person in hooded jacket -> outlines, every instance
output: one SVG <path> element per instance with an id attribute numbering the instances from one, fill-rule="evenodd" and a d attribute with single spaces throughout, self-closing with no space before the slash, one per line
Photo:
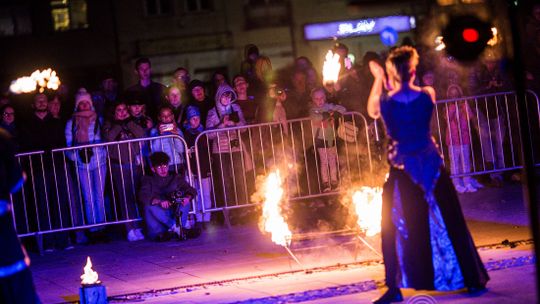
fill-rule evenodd
<path id="1" fill-rule="evenodd" d="M 240 131 L 236 129 L 208 133 L 208 137 L 212 142 L 212 162 L 215 193 L 216 193 L 216 204 L 223 203 L 227 206 L 245 203 L 248 197 L 244 172 L 248 171 L 247 165 L 251 164 L 251 161 L 247 159 L 246 154 L 242 154 L 245 150 L 240 135 Z M 236 95 L 233 89 L 227 85 L 223 85 L 218 88 L 215 98 L 215 107 L 209 110 L 206 125 L 207 130 L 225 129 L 233 127 L 245 126 L 246 122 L 240 106 L 234 103 L 236 99 Z"/>

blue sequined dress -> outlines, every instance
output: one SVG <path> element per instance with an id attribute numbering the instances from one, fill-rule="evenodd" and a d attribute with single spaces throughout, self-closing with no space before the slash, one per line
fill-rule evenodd
<path id="1" fill-rule="evenodd" d="M 390 97 L 383 97 L 381 101 L 381 112 L 390 140 L 388 151 L 388 159 L 391 168 L 389 176 L 383 187 L 382 244 L 386 275 L 386 283 L 388 287 L 395 287 L 445 291 L 460 289 L 466 287 L 483 287 L 489 278 L 476 249 L 465 222 L 456 192 L 447 173 L 443 167 L 442 158 L 431 136 L 430 123 L 434 106 L 428 94 L 422 92 L 412 101 L 405 103 L 394 100 Z"/>

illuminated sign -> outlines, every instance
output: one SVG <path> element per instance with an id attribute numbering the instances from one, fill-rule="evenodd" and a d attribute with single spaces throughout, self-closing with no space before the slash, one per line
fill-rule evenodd
<path id="1" fill-rule="evenodd" d="M 408 31 L 416 27 L 416 22 L 414 17 L 410 16 L 386 16 L 388 17 L 374 18 L 334 22 L 310 24 L 304 26 L 304 36 L 306 40 L 319 40 L 369 35 L 373 35 L 381 33 L 385 28 L 390 27 L 394 29 L 398 32 Z"/>

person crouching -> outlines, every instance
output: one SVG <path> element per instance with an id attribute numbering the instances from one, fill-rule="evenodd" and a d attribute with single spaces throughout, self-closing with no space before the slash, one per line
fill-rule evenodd
<path id="1" fill-rule="evenodd" d="M 174 174 L 170 174 L 168 169 L 170 158 L 165 152 L 154 152 L 150 157 L 151 169 L 154 175 L 150 176 L 145 176 L 142 181 L 139 196 L 140 201 L 144 204 L 145 218 L 147 229 L 147 233 L 150 239 L 157 240 L 167 240 L 176 234 L 180 238 L 182 229 L 190 229 L 188 222 L 188 216 L 192 199 L 196 197 L 197 191 L 178 175 Z M 179 210 L 181 213 L 180 225 L 176 222 L 175 217 Z"/>

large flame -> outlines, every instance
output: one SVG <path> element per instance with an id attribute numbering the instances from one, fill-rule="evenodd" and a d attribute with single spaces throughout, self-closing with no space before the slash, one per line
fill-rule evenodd
<path id="1" fill-rule="evenodd" d="M 363 187 L 359 190 L 354 192 L 353 197 L 353 202 L 358 219 L 357 223 L 361 230 L 364 231 L 367 236 L 373 236 L 381 232 L 382 194 L 382 189 L 379 187 L 373 188 L 367 187 Z"/>
<path id="2" fill-rule="evenodd" d="M 34 71 L 30 76 L 24 76 L 17 79 L 12 82 L 10 86 L 10 91 L 16 94 L 27 93 L 35 91 L 39 87 L 39 92 L 42 92 L 46 89 L 57 90 L 61 82 L 55 71 L 49 68 L 42 71 L 38 70 Z"/>
<path id="3" fill-rule="evenodd" d="M 323 84 L 334 83 L 338 81 L 340 69 L 341 69 L 341 65 L 339 61 L 339 55 L 329 50 L 327 54 L 326 55 L 325 60 L 323 66 L 322 75 L 323 73 Z"/>
<path id="4" fill-rule="evenodd" d="M 263 222 L 264 231 L 271 233 L 273 242 L 279 245 L 286 246 L 290 245 L 292 234 L 288 227 L 288 226 L 281 214 L 281 204 L 284 192 L 282 185 L 282 181 L 279 170 L 276 170 L 268 175 L 265 181 L 264 186 Z"/>
<path id="5" fill-rule="evenodd" d="M 81 282 L 82 285 L 90 285 L 94 284 L 99 283 L 98 278 L 98 273 L 93 270 L 92 269 L 92 265 L 89 255 L 87 258 L 87 262 L 84 268 L 84 272 L 80 277 L 82 281 Z"/>

